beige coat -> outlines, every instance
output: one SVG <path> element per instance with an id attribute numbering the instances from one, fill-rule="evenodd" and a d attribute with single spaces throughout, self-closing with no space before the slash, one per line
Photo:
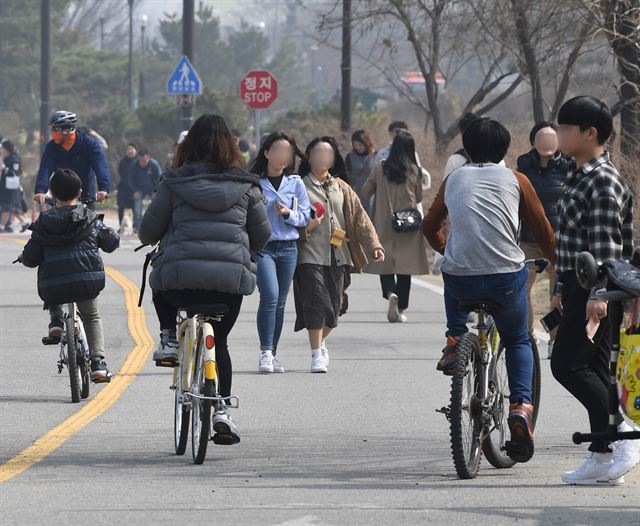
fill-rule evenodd
<path id="1" fill-rule="evenodd" d="M 381 161 L 375 167 L 363 188 L 364 195 L 371 196 L 375 194 L 376 200 L 373 221 L 376 230 L 385 250 L 385 261 L 381 263 L 371 262 L 364 268 L 364 272 L 375 274 L 393 274 L 416 275 L 427 274 L 429 270 L 426 253 L 426 242 L 420 230 L 408 233 L 394 232 L 392 225 L 392 213 L 408 209 L 415 209 L 422 200 L 422 180 L 421 175 L 417 166 L 409 175 L 405 184 L 390 183 L 383 173 Z"/>
<path id="2" fill-rule="evenodd" d="M 352 272 L 361 272 L 371 258 L 372 261 L 373 250 L 383 247 L 373 225 L 362 205 L 356 193 L 347 183 L 337 178 L 332 181 L 337 183 L 342 191 L 344 199 L 343 210 L 346 225 L 345 226 L 348 246 L 353 263 Z M 311 234 L 306 226 L 305 228 L 299 229 L 300 235 L 299 243 L 303 243 L 308 240 Z"/>

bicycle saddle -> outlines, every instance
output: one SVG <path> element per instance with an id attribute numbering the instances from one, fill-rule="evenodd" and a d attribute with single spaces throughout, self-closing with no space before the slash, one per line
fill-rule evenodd
<path id="1" fill-rule="evenodd" d="M 229 309 L 227 305 L 219 304 L 193 304 L 195 305 L 184 306 L 181 310 L 186 311 L 188 317 L 190 318 L 196 315 L 201 315 L 207 317 L 218 317 L 222 315 L 227 314 Z"/>
<path id="2" fill-rule="evenodd" d="M 491 314 L 499 311 L 503 308 L 501 305 L 491 300 L 481 299 L 476 300 L 468 301 L 460 301 L 459 306 L 460 310 L 465 311 L 475 311 L 473 312 L 482 311 Z"/>

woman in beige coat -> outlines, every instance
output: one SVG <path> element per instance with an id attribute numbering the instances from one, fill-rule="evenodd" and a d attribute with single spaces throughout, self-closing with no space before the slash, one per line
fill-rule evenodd
<path id="1" fill-rule="evenodd" d="M 415 141 L 408 132 L 400 132 L 394 139 L 388 159 L 377 164 L 363 187 L 364 194 L 368 196 L 376 195 L 376 203 L 373 221 L 386 254 L 384 262 L 372 262 L 365 267 L 364 272 L 380 275 L 383 296 L 389 302 L 387 315 L 389 322 L 407 322 L 404 312 L 408 309 L 412 275 L 420 275 L 428 273 L 428 266 L 425 240 L 419 229 L 409 232 L 397 232 L 392 225 L 392 219 L 394 212 L 417 209 L 422 200 L 422 183 L 421 172 L 415 161 Z"/>
<path id="2" fill-rule="evenodd" d="M 299 171 L 302 176 L 314 213 L 307 227 L 302 229 L 299 241 L 298 264 L 294 278 L 294 292 L 296 315 L 295 332 L 307 328 L 312 358 L 311 373 L 326 373 L 329 361 L 326 339 L 337 326 L 342 306 L 345 280 L 351 270 L 358 271 L 370 260 L 380 262 L 384 260 L 384 251 L 373 226 L 356 193 L 340 176 L 344 174 L 344 163 L 334 138 L 326 136 L 313 139 L 305 151 L 306 160 L 301 165 Z"/>

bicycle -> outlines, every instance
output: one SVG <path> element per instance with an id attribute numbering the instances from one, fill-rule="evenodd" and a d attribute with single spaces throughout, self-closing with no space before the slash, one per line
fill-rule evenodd
<path id="1" fill-rule="evenodd" d="M 220 396 L 215 349 L 215 336 L 212 322 L 220 322 L 229 309 L 226 305 L 208 304 L 187 306 L 179 310 L 187 316 L 179 316 L 179 327 L 177 333 L 179 347 L 177 360 L 158 360 L 155 365 L 174 368 L 173 381 L 170 388 L 174 391 L 174 447 L 177 455 L 183 455 L 186 450 L 189 430 L 191 426 L 191 440 L 193 463 L 202 464 L 205 458 L 208 444 L 211 437 L 212 413 L 216 411 L 221 403 L 230 408 L 239 408 L 239 400 L 237 396 L 224 397 Z"/>
<path id="2" fill-rule="evenodd" d="M 612 343 L 610 357 L 610 373 L 608 399 L 609 421 L 606 431 L 591 433 L 574 433 L 572 439 L 575 444 L 600 440 L 606 440 L 613 442 L 620 440 L 640 440 L 640 431 L 631 431 L 619 432 L 615 422 L 621 408 L 624 412 L 624 406 L 620 405 L 617 384 L 617 363 L 621 348 L 620 343 L 620 332 L 619 328 L 623 319 L 623 302 L 629 300 L 640 297 L 640 249 L 636 249 L 631 261 L 623 261 L 609 260 L 598 263 L 590 252 L 581 252 L 576 258 L 576 273 L 580 286 L 588 290 L 596 288 L 595 297 L 603 300 L 608 301 L 608 314 L 612 329 Z"/>
<path id="3" fill-rule="evenodd" d="M 85 399 L 89 396 L 90 376 L 90 352 L 83 323 L 75 302 L 67 303 L 67 310 L 64 314 L 62 333 L 60 337 L 47 336 L 42 338 L 43 345 L 60 345 L 59 359 L 57 363 L 58 374 L 62 374 L 65 365 L 69 372 L 72 403 L 78 403 L 81 399 Z M 11 263 L 22 263 L 22 257 L 20 256 Z M 110 377 L 107 377 L 103 382 L 110 382 Z"/>
<path id="4" fill-rule="evenodd" d="M 483 454 L 492 466 L 501 469 L 513 467 L 516 463 L 507 453 L 510 435 L 507 422 L 509 411 L 509 390 L 505 351 L 491 314 L 500 310 L 502 306 L 490 300 L 480 299 L 474 301 L 460 302 L 460 310 L 477 313 L 476 334 L 470 331 L 459 339 L 456 350 L 456 361 L 451 382 L 450 405 L 435 411 L 445 415 L 450 425 L 451 450 L 455 469 L 460 479 L 472 479 L 478 475 Z M 534 336 L 530 335 L 533 356 L 532 401 L 534 408 L 531 427 L 535 428 L 539 409 L 541 385 L 540 359 Z M 526 266 L 535 265 L 537 274 L 543 272 L 550 262 L 545 259 L 525 260 Z"/>

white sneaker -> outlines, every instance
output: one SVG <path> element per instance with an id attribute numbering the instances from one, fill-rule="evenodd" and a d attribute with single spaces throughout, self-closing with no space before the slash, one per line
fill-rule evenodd
<path id="1" fill-rule="evenodd" d="M 388 309 L 387 318 L 389 322 L 394 323 L 399 321 L 400 315 L 398 308 L 398 304 L 399 298 L 395 293 L 390 293 L 388 300 Z"/>
<path id="2" fill-rule="evenodd" d="M 285 369 L 281 362 L 274 356 L 272 361 L 273 367 L 273 372 L 276 373 L 284 373 Z"/>
<path id="3" fill-rule="evenodd" d="M 212 426 L 214 433 L 212 439 L 216 444 L 223 445 L 232 445 L 241 441 L 236 426 L 232 421 L 228 409 L 224 408 L 215 412 L 212 421 Z"/>
<path id="4" fill-rule="evenodd" d="M 608 472 L 609 479 L 616 479 L 621 477 L 627 473 L 640 463 L 640 441 L 636 440 L 618 440 L 613 445 L 613 461 Z M 618 427 L 620 431 L 633 431 L 633 427 L 625 423 Z"/>
<path id="5" fill-rule="evenodd" d="M 328 367 L 330 363 L 330 359 L 328 349 L 326 345 L 326 343 L 323 339 L 321 347 L 321 351 L 322 357 L 323 357 L 325 362 L 325 366 Z"/>
<path id="6" fill-rule="evenodd" d="M 548 343 L 548 349 L 547 358 L 550 360 L 552 357 L 553 350 L 554 344 L 554 340 L 552 339 L 550 339 Z"/>
<path id="7" fill-rule="evenodd" d="M 321 351 L 316 353 L 312 353 L 311 373 L 327 373 L 327 367 L 326 362 Z"/>
<path id="8" fill-rule="evenodd" d="M 272 351 L 262 351 L 259 359 L 259 363 L 258 372 L 263 373 L 274 373 L 274 367 L 273 362 L 274 360 L 273 356 Z"/>
<path id="9" fill-rule="evenodd" d="M 613 463 L 612 454 L 590 452 L 586 458 L 585 462 L 575 470 L 563 473 L 561 477 L 565 483 L 573 485 L 618 485 L 624 483 L 624 478 L 620 477 L 615 479 L 610 479 L 608 473 Z"/>
<path id="10" fill-rule="evenodd" d="M 408 319 L 406 315 L 404 314 L 400 314 L 399 316 L 399 320 L 397 320 L 401 323 L 407 323 L 408 321 Z"/>

